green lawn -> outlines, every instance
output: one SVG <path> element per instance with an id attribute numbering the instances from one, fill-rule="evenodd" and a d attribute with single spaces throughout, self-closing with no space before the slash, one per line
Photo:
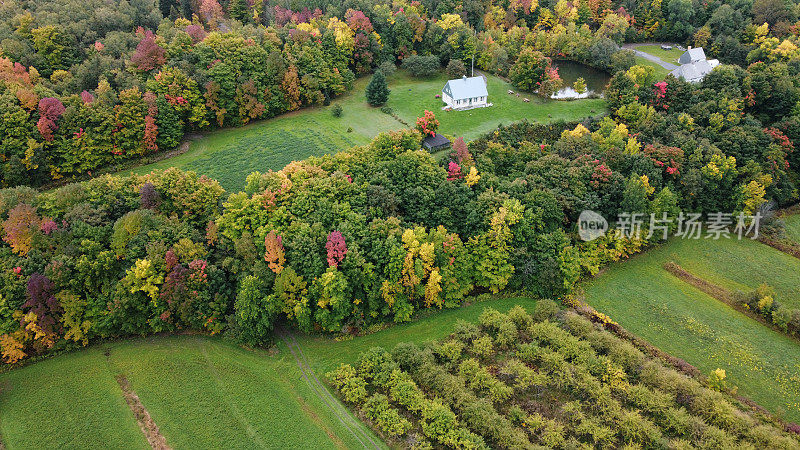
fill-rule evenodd
<path id="1" fill-rule="evenodd" d="M 381 132 L 404 128 L 403 124 L 389 115 L 367 105 L 364 96 L 364 90 L 369 78 L 358 79 L 353 90 L 332 103 L 343 106 L 342 118 L 334 118 L 331 113 L 331 106 L 307 108 L 240 128 L 222 130 L 210 133 L 191 143 L 189 150 L 181 155 L 135 169 L 136 174 L 173 166 L 198 172 L 218 180 L 229 192 L 243 189 L 245 177 L 254 171 L 278 170 L 291 161 L 304 159 L 309 156 L 335 152 L 357 145 L 365 144 Z M 572 120 L 605 112 L 605 102 L 601 99 L 588 99 L 573 101 L 541 100 L 532 95 L 527 95 L 531 102 L 523 102 L 523 98 L 507 94 L 510 85 L 497 77 L 489 77 L 489 98 L 494 107 L 466 111 L 441 112 L 441 100 L 435 98 L 446 82 L 446 77 L 442 75 L 426 80 L 413 79 L 400 71 L 388 79 L 392 91 L 388 104 L 404 122 L 413 125 L 416 119 L 427 109 L 435 112 L 441 123 L 440 132 L 470 140 L 503 124 L 526 119 L 533 121 Z"/>
<path id="2" fill-rule="evenodd" d="M 303 377 L 293 356 L 281 341 L 274 352 L 246 350 L 216 338 L 199 335 L 179 335 L 141 338 L 101 345 L 43 361 L 0 375 L 0 435 L 8 448 L 148 448 L 147 444 L 123 398 L 114 376 L 124 374 L 172 448 L 356 448 L 362 446 L 311 389 Z M 391 348 L 398 342 L 437 340 L 449 334 L 456 319 L 475 321 L 483 309 L 490 306 L 505 312 L 517 303 L 531 309 L 535 303 L 532 299 L 512 298 L 478 303 L 459 309 L 441 311 L 415 322 L 391 327 L 371 335 L 338 342 L 328 337 L 300 335 L 297 339 L 310 364 L 320 377 L 343 361 L 352 362 L 360 352 L 377 345 Z M 381 441 L 359 423 L 376 442 Z M 108 358 L 102 355 L 106 348 L 109 352 Z"/>
<path id="3" fill-rule="evenodd" d="M 642 45 L 636 47 L 636 49 L 649 54 L 657 57 L 663 60 L 663 61 L 675 64 L 678 64 L 678 59 L 684 52 L 674 47 L 670 50 L 665 50 L 661 49 L 660 45 Z"/>
<path id="4" fill-rule="evenodd" d="M 723 276 L 741 276 L 745 270 L 763 270 L 759 266 L 771 257 L 779 257 L 767 247 L 740 243 L 727 244 L 673 240 L 665 245 L 610 267 L 601 275 L 584 286 L 587 301 L 598 310 L 609 315 L 622 326 L 670 354 L 682 358 L 707 373 L 717 368 L 725 368 L 730 385 L 739 386 L 739 392 L 775 412 L 784 412 L 787 419 L 800 421 L 800 343 L 749 318 L 673 276 L 662 267 L 665 262 L 674 260 L 694 273 L 720 282 Z M 742 255 L 738 263 L 741 267 L 734 271 L 729 265 L 733 254 Z M 783 272 L 771 275 L 768 281 L 774 285 L 783 276 Z M 742 245 L 741 253 L 732 250 L 731 245 Z M 714 246 L 719 249 L 720 257 L 714 256 Z"/>
<path id="5" fill-rule="evenodd" d="M 519 97 L 508 94 L 508 90 L 517 90 L 513 86 L 497 77 L 488 76 L 488 84 L 489 100 L 493 106 L 465 111 L 441 111 L 442 101 L 436 97 L 448 79 L 445 75 L 422 81 L 409 78 L 399 72 L 397 84 L 392 86 L 392 92 L 388 103 L 402 119 L 412 125 L 425 109 L 435 112 L 440 124 L 439 131 L 443 134 L 464 137 L 467 142 L 502 125 L 526 119 L 530 121 L 547 122 L 561 119 L 566 120 L 575 120 L 605 112 L 605 101 L 601 99 L 587 99 L 568 101 L 558 101 L 541 98 L 533 94 L 521 93 Z M 531 101 L 525 102 L 525 97 Z"/>
<path id="6" fill-rule="evenodd" d="M 654 68 L 654 72 L 658 79 L 663 79 L 668 75 L 670 71 L 655 63 L 648 60 L 643 57 L 639 56 L 635 56 L 635 64 L 638 65 L 653 67 Z"/>
<path id="7" fill-rule="evenodd" d="M 797 243 L 800 243 L 800 214 L 795 214 L 782 217 L 782 218 L 785 223 L 785 227 L 786 235 L 792 240 Z"/>

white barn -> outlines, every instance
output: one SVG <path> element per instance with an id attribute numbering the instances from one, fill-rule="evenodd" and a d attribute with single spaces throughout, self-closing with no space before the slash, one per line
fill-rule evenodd
<path id="1" fill-rule="evenodd" d="M 707 60 L 702 46 L 697 48 L 690 48 L 682 54 L 678 61 L 681 65 L 670 73 L 677 78 L 682 78 L 686 81 L 692 83 L 697 83 L 702 81 L 706 75 L 719 65 L 719 61 L 715 59 Z"/>
<path id="2" fill-rule="evenodd" d="M 488 93 L 486 81 L 482 76 L 470 77 L 463 76 L 461 79 L 454 79 L 447 82 L 442 90 L 442 99 L 449 108 L 456 109 L 469 109 L 479 107 L 491 106 L 488 102 Z"/>

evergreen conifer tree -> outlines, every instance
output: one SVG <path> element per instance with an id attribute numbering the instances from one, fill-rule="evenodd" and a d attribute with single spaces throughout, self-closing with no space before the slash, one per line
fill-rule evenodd
<path id="1" fill-rule="evenodd" d="M 368 103 L 372 106 L 380 106 L 386 103 L 390 94 L 384 74 L 381 70 L 377 70 L 366 88 L 366 96 Z"/>

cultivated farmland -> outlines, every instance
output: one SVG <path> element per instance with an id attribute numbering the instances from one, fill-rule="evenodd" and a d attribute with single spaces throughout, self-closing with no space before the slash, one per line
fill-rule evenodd
<path id="1" fill-rule="evenodd" d="M 800 417 L 800 346 L 796 340 L 772 330 L 670 274 L 663 267 L 668 261 L 676 261 L 687 270 L 714 280 L 718 284 L 756 288 L 761 281 L 776 286 L 783 285 L 782 291 L 787 297 L 793 292 L 792 287 L 784 282 L 797 276 L 791 267 L 796 261 L 783 260 L 790 257 L 762 244 L 748 241 L 673 240 L 666 244 L 613 266 L 584 286 L 586 301 L 600 311 L 609 315 L 627 329 L 667 352 L 685 360 L 707 374 L 718 368 L 726 370 L 729 381 L 738 387 L 741 394 L 751 398 L 774 412 L 785 412 L 786 419 L 797 421 Z M 771 258 L 784 262 L 785 267 L 762 266 Z M 732 254 L 740 254 L 738 264 L 729 259 Z"/>
<path id="2" fill-rule="evenodd" d="M 477 324 L 457 323 L 450 338 L 428 346 L 404 343 L 389 349 L 375 347 L 361 354 L 356 364 L 343 364 L 327 375 L 345 400 L 356 408 L 375 429 L 392 442 L 428 447 L 432 444 L 476 448 L 534 448 L 534 443 L 549 448 L 642 446 L 650 448 L 696 446 L 709 448 L 746 446 L 763 447 L 797 447 L 797 438 L 783 432 L 782 425 L 763 420 L 758 414 L 747 414 L 749 408 L 668 367 L 572 311 L 559 313 L 540 301 L 532 316 L 519 306 L 504 314 L 490 308 L 484 310 Z"/>

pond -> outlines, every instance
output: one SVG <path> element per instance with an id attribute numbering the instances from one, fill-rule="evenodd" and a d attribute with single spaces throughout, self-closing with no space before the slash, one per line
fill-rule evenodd
<path id="1" fill-rule="evenodd" d="M 593 94 L 602 94 L 611 77 L 605 72 L 583 64 L 571 61 L 560 60 L 553 63 L 558 69 L 559 74 L 564 82 L 562 89 L 553 94 L 551 98 L 559 99 L 586 98 Z M 587 90 L 582 94 L 578 94 L 573 87 L 574 82 L 581 76 L 585 81 Z"/>

